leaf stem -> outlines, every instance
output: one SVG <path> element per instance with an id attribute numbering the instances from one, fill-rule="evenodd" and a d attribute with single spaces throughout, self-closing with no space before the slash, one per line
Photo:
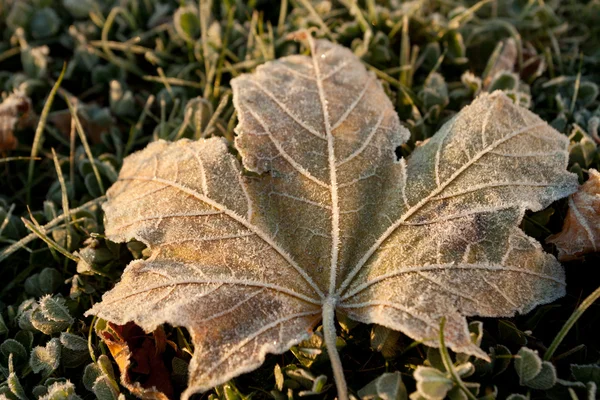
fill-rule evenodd
<path id="1" fill-rule="evenodd" d="M 447 348 L 445 344 L 444 331 L 446 321 L 445 317 L 441 319 L 440 328 L 440 338 L 439 336 L 440 347 L 439 349 L 443 363 L 446 369 L 450 374 L 455 383 L 464 393 L 468 399 L 473 400 L 477 400 L 476 396 L 468 389 L 460 377 L 457 373 L 455 369 L 451 359 Z"/>
<path id="2" fill-rule="evenodd" d="M 552 357 L 556 350 L 568 333 L 573 326 L 581 316 L 600 296 L 600 286 L 595 291 L 586 298 L 572 314 L 568 320 L 565 323 L 545 353 L 543 359 L 548 362 Z"/>
<path id="3" fill-rule="evenodd" d="M 337 338 L 334 317 L 335 317 L 335 299 L 328 297 L 323 304 L 322 319 L 323 333 L 326 346 L 333 372 L 338 394 L 338 400 L 348 400 L 348 392 L 340 357 L 336 347 L 336 340 Z"/>

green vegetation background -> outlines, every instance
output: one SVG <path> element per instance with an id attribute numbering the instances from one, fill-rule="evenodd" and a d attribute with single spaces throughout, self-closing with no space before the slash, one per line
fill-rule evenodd
<path id="1" fill-rule="evenodd" d="M 117 245 L 104 239 L 100 207 L 103 193 L 115 180 L 124 157 L 153 140 L 221 136 L 232 144 L 236 117 L 231 100 L 230 79 L 278 57 L 307 50 L 287 35 L 300 29 L 313 28 L 315 36 L 328 38 L 351 48 L 378 75 L 412 137 L 397 153 L 408 156 L 416 143 L 427 139 L 447 120 L 482 91 L 503 90 L 517 102 L 530 108 L 571 139 L 569 168 L 586 181 L 588 168 L 599 168 L 600 1 L 493 0 L 476 2 L 447 0 L 412 1 L 386 0 L 189 1 L 181 0 L 0 0 L 0 90 L 4 98 L 17 91 L 19 107 L 3 108 L 0 117 L 0 167 L 0 398 L 24 400 L 41 397 L 58 399 L 134 397 L 119 382 L 119 370 L 95 330 L 93 320 L 82 314 L 117 282 L 128 261 L 145 256 L 142 244 Z M 474 362 L 476 369 L 462 375 L 470 388 L 479 385 L 479 398 L 505 398 L 514 392 L 531 398 L 592 399 L 600 379 L 600 314 L 593 304 L 565 338 L 551 360 L 559 379 L 541 386 L 517 373 L 512 362 L 523 345 L 543 355 L 561 327 L 585 297 L 597 288 L 598 254 L 582 260 L 565 264 L 568 285 L 566 298 L 513 319 L 483 319 L 482 348 L 492 351 L 492 365 Z M 284 355 L 270 356 L 262 367 L 204 395 L 221 398 L 335 398 L 331 374 L 319 334 Z M 339 331 L 342 359 L 349 384 L 354 393 L 386 372 L 399 371 L 409 394 L 415 390 L 414 368 L 424 364 L 439 370 L 441 381 L 448 379 L 437 352 L 380 327 L 362 325 Z M 192 350 L 185 331 L 166 326 L 164 332 L 137 338 L 160 348 L 165 375 L 176 396 L 185 386 L 185 372 Z M 563 200 L 538 213 L 528 214 L 522 225 L 527 233 L 541 241 L 560 230 L 567 208 Z M 375 393 L 371 387 L 359 393 L 365 398 L 403 398 L 398 380 L 386 380 Z M 140 367 L 131 375 L 140 381 L 153 382 L 152 374 Z M 446 389 L 452 398 L 465 398 L 450 379 Z M 104 333 L 112 329 L 101 322 L 96 329 Z"/>

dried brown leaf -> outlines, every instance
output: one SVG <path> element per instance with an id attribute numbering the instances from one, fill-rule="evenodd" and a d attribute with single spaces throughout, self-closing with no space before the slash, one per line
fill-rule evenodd
<path id="1" fill-rule="evenodd" d="M 166 337 L 161 327 L 155 330 L 152 335 L 146 335 L 141 328 L 132 323 L 128 323 L 122 326 L 109 323 L 106 329 L 98 333 L 108 348 L 119 367 L 122 385 L 139 398 L 147 400 L 163 400 L 172 399 L 174 395 L 170 374 L 163 359 L 163 354 L 165 349 Z"/>
<path id="2" fill-rule="evenodd" d="M 578 192 L 569 197 L 569 208 L 561 232 L 548 238 L 547 242 L 555 244 L 558 250 L 558 257 L 560 261 L 568 261 L 582 258 L 585 254 L 597 252 L 600 248 L 600 173 L 594 169 L 589 169 L 589 179 L 579 188 Z"/>
<path id="3" fill-rule="evenodd" d="M 92 111 L 93 106 L 84 106 L 82 108 L 78 109 L 77 114 L 83 129 L 87 136 L 93 144 L 101 143 L 102 135 L 110 130 L 110 128 L 112 121 L 97 121 L 91 118 L 90 119 L 88 108 Z M 71 133 L 71 113 L 68 109 L 54 112 L 49 115 L 48 119 L 67 139 Z"/>
<path id="4" fill-rule="evenodd" d="M 16 92 L 8 96 L 0 105 L 0 151 L 14 150 L 19 142 L 14 135 L 14 129 L 22 129 L 32 124 L 31 101 L 26 95 Z"/>
<path id="5" fill-rule="evenodd" d="M 308 336 L 311 327 L 323 316 L 325 343 L 335 343 L 334 308 L 360 322 L 374 323 L 402 332 L 429 345 L 438 347 L 439 321 L 446 316 L 445 341 L 454 351 L 488 357 L 471 342 L 465 315 L 510 316 L 564 295 L 564 277 L 561 265 L 518 228 L 526 209 L 539 210 L 577 190 L 576 177 L 566 171 L 568 140 L 530 112 L 513 104 L 503 93 L 484 94 L 441 128 L 431 140 L 416 149 L 408 160 L 396 160 L 394 150 L 409 137 L 378 81 L 347 48 L 307 37 L 312 56 L 291 56 L 259 66 L 255 73 L 233 79 L 234 102 L 239 117 L 236 144 L 248 176 L 218 137 L 200 141 L 156 142 L 125 160 L 118 182 L 108 191 L 106 234 L 113 241 L 141 240 L 153 251 L 150 259 L 131 262 L 118 285 L 88 312 L 119 324 L 134 321 L 149 332 L 164 323 L 188 327 L 195 345 L 185 397 L 203 391 L 259 366 L 267 353 L 282 353 Z M 345 389 L 335 351 L 329 349 L 339 391 Z"/>

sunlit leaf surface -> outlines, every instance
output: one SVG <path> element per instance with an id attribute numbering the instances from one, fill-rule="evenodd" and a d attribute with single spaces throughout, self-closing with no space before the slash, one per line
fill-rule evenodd
<path id="1" fill-rule="evenodd" d="M 481 96 L 442 127 L 428 143 L 416 149 L 408 160 L 396 160 L 394 149 L 409 138 L 409 132 L 401 126 L 392 105 L 377 80 L 349 50 L 326 41 L 308 39 L 312 56 L 291 56 L 259 66 L 254 74 L 241 76 L 232 81 L 239 121 L 236 146 L 244 163 L 242 167 L 220 139 L 155 143 L 126 159 L 117 183 L 108 191 L 106 233 L 112 241 L 141 240 L 153 250 L 150 258 L 129 264 L 119 284 L 88 312 L 122 325 L 131 320 L 150 332 L 164 322 L 189 328 L 196 348 L 190 367 L 188 395 L 208 389 L 261 365 L 266 353 L 282 353 L 306 337 L 320 319 L 324 303 L 331 303 L 354 319 L 394 329 L 436 347 L 440 318 L 446 316 L 446 343 L 455 351 L 487 357 L 470 339 L 465 315 L 510 316 L 564 295 L 564 276 L 560 264 L 518 228 L 525 209 L 539 210 L 576 190 L 577 178 L 566 171 L 568 140 L 526 109 L 517 107 L 500 92 Z"/>

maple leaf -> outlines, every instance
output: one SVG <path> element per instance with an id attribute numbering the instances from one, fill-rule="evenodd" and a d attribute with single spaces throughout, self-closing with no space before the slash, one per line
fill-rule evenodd
<path id="1" fill-rule="evenodd" d="M 596 252 L 600 251 L 600 173 L 594 169 L 589 169 L 589 178 L 580 188 L 578 192 L 569 197 L 569 209 L 565 218 L 563 227 L 561 232 L 548 238 L 547 242 L 557 245 L 559 261 L 568 261 L 581 258 L 584 254 Z"/>
<path id="2" fill-rule="evenodd" d="M 156 142 L 125 160 L 119 179 L 107 193 L 106 235 L 119 243 L 135 238 L 152 248 L 151 258 L 130 263 L 120 282 L 88 312 L 117 324 L 133 321 L 149 333 L 164 323 L 188 328 L 196 348 L 189 369 L 189 386 L 183 397 L 205 390 L 259 366 L 267 353 L 282 353 L 305 338 L 320 319 L 341 400 L 348 397 L 335 339 L 334 312 L 343 312 L 358 321 L 386 326 L 432 346 L 438 346 L 440 319 L 446 317 L 445 341 L 453 350 L 487 359 L 487 355 L 471 342 L 465 316 L 510 316 L 563 296 L 565 283 L 561 265 L 517 227 L 526 209 L 539 210 L 576 190 L 577 178 L 566 171 L 568 140 L 532 113 L 517 106 L 501 93 L 483 95 L 443 126 L 433 138 L 415 150 L 408 160 L 396 160 L 394 150 L 409 137 L 378 81 L 347 48 L 307 37 L 312 56 L 294 55 L 259 66 L 255 73 L 231 80 L 239 119 L 236 143 L 244 168 L 257 174 L 246 174 L 219 137 L 200 141 Z"/>

